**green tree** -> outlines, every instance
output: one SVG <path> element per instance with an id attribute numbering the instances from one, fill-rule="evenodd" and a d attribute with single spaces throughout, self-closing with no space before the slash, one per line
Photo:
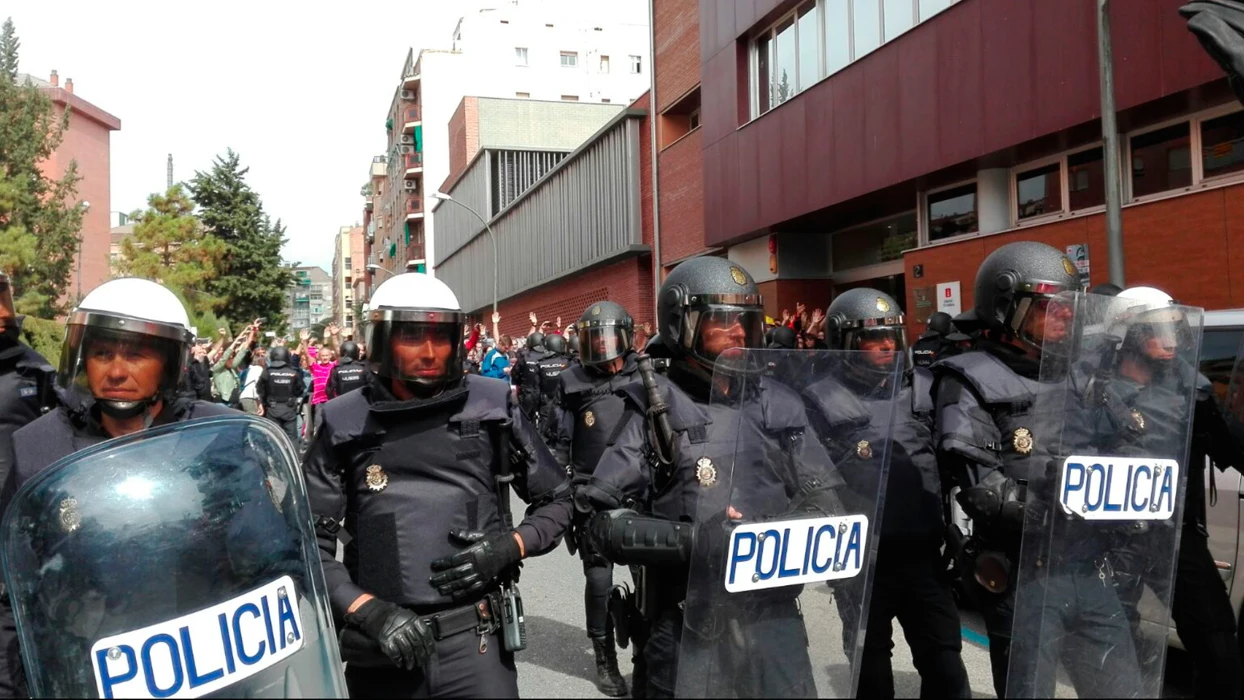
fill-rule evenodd
<path id="1" fill-rule="evenodd" d="M 12 20 L 8 17 L 0 30 L 0 70 L 4 74 L 0 77 L 5 77 L 11 82 L 16 82 L 17 76 L 20 42 L 17 38 Z"/>
<path id="2" fill-rule="evenodd" d="M 77 185 L 80 180 L 76 162 L 71 162 L 60 179 L 50 179 L 40 170 L 39 164 L 49 159 L 60 144 L 69 125 L 69 110 L 58 116 L 52 100 L 28 81 L 22 84 L 17 83 L 18 42 L 12 22 L 8 19 L 0 30 L 0 267 L 14 279 L 20 295 L 16 302 L 20 312 L 51 319 L 64 313 L 74 259 L 79 247 L 83 211 L 76 200 Z"/>
<path id="3" fill-rule="evenodd" d="M 133 215 L 135 225 L 133 234 L 121 243 L 122 254 L 118 269 L 122 274 L 156 280 L 168 287 L 181 297 L 192 315 L 214 312 L 222 301 L 209 292 L 209 286 L 217 274 L 225 252 L 225 245 L 210 234 L 193 214 L 194 206 L 181 184 L 176 184 L 163 194 L 152 194 L 148 199 L 148 209 Z"/>
<path id="4" fill-rule="evenodd" d="M 268 318 L 270 326 L 283 325 L 285 295 L 295 278 L 282 263 L 280 251 L 287 231 L 279 219 L 274 224 L 263 211 L 260 198 L 244 180 L 249 168 L 241 167 L 239 156 L 230 149 L 224 157 L 217 157 L 210 172 L 197 172 L 189 186 L 203 223 L 214 236 L 225 245 L 225 254 L 218 273 L 209 285 L 209 291 L 221 301 L 220 309 L 238 324 L 245 324 L 259 317 Z"/>

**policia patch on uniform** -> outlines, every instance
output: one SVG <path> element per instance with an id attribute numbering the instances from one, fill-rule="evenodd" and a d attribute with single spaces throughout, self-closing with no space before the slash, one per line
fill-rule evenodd
<path id="1" fill-rule="evenodd" d="M 594 426 L 596 421 L 595 417 L 593 412 L 589 410 L 585 412 L 584 417 L 584 423 L 586 427 L 590 428 Z"/>
<path id="2" fill-rule="evenodd" d="M 1027 455 L 1032 452 L 1034 445 L 1034 438 L 1031 432 L 1027 428 L 1019 427 L 1013 432 L 1012 445 L 1016 452 L 1023 455 Z"/>
<path id="3" fill-rule="evenodd" d="M 870 444 L 867 440 L 860 440 L 856 446 L 856 453 L 858 457 L 865 460 L 870 459 L 873 455 L 873 451 Z"/>
<path id="4" fill-rule="evenodd" d="M 378 492 L 384 490 L 388 484 L 388 478 L 380 465 L 370 465 L 366 471 L 366 483 L 369 489 L 374 492 Z"/>
<path id="5" fill-rule="evenodd" d="M 717 482 L 717 470 L 711 459 L 707 457 L 702 457 L 696 463 L 696 467 L 695 474 L 698 481 L 701 486 L 707 488 L 714 486 Z"/>

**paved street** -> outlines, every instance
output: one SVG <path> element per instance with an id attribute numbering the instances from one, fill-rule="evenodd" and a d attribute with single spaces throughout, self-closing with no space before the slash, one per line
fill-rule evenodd
<path id="1" fill-rule="evenodd" d="M 520 586 L 523 594 L 529 643 L 528 649 L 518 655 L 519 687 L 521 696 L 561 698 L 601 697 L 593 683 L 595 671 L 591 646 L 584 629 L 583 574 L 579 560 L 561 547 L 550 554 L 525 562 Z M 979 616 L 968 612 L 964 616 L 964 637 L 963 656 L 975 698 L 994 698 L 988 654 L 984 646 L 984 628 Z M 838 630 L 814 621 L 830 619 L 828 608 L 832 600 L 826 587 L 810 586 L 802 598 L 812 644 L 841 644 Z M 896 623 L 894 658 L 896 697 L 919 698 L 919 677 L 912 665 L 909 650 Z M 1186 654 L 1173 650 L 1169 662 L 1165 697 L 1191 697 L 1191 674 Z M 845 667 L 818 668 L 817 684 L 821 697 L 844 697 L 847 680 Z M 619 651 L 620 666 L 630 682 L 630 649 Z M 1069 685 L 1062 683 L 1057 697 L 1075 697 Z M 615 574 L 615 582 L 629 581 L 629 573 L 620 568 Z M 516 517 L 524 511 L 525 505 L 516 499 L 513 506 Z"/>

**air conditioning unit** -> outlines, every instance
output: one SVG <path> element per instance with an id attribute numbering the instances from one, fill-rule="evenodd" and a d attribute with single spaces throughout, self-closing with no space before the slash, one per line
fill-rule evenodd
<path id="1" fill-rule="evenodd" d="M 400 93 L 400 98 L 403 100 L 411 101 L 415 99 L 414 91 L 410 90 L 402 90 Z"/>
<path id="2" fill-rule="evenodd" d="M 398 147 L 401 154 L 407 154 L 414 153 L 415 151 L 414 147 L 410 145 L 402 145 Z"/>
<path id="3" fill-rule="evenodd" d="M 403 188 L 406 191 L 418 191 L 418 182 L 413 180 L 404 181 Z"/>
<path id="4" fill-rule="evenodd" d="M 399 139 L 399 144 L 405 144 L 414 145 L 414 135 L 401 135 Z"/>

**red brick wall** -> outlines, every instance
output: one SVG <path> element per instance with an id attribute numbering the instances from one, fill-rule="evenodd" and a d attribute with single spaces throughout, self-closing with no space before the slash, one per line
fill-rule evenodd
<path id="1" fill-rule="evenodd" d="M 651 127 L 652 121 L 650 91 L 642 95 L 631 104 L 631 108 L 648 110 L 649 114 L 641 120 L 639 144 L 641 217 L 642 242 L 647 245 L 653 245 L 654 236 L 652 171 Z"/>
<path id="2" fill-rule="evenodd" d="M 705 250 L 704 200 L 701 141 L 702 129 L 697 129 L 658 154 L 661 240 L 661 258 L 664 265 Z"/>
<path id="3" fill-rule="evenodd" d="M 1244 185 L 1234 185 L 1126 207 L 1122 210 L 1126 283 L 1130 286 L 1150 284 L 1165 290 L 1181 302 L 1210 309 L 1244 307 Z M 980 262 L 995 249 L 1012 241 L 1037 240 L 1061 249 L 1073 243 L 1089 244 L 1091 284 L 1108 282 L 1108 259 L 1103 214 L 1095 214 L 941 246 L 911 251 L 905 255 L 907 310 L 914 309 L 914 289 L 956 280 L 961 282 L 962 308 L 967 311 L 974 302 L 973 285 Z M 915 279 L 912 270 L 917 263 L 924 266 L 922 279 Z M 909 332 L 924 330 L 912 321 Z"/>
<path id="4" fill-rule="evenodd" d="M 462 99 L 448 123 L 449 151 L 449 174 L 438 191 L 448 193 L 465 171 L 472 158 L 479 150 L 479 126 L 477 106 L 478 102 L 476 97 L 467 96 Z"/>
<path id="5" fill-rule="evenodd" d="M 41 167 L 48 177 L 60 179 L 72 161 L 77 163 L 78 175 L 83 179 L 77 184 L 76 202 L 90 202 L 91 206 L 83 218 L 81 233 L 81 292 L 84 296 L 110 278 L 110 132 L 119 127 L 119 121 L 105 124 L 90 117 L 91 111 L 78 112 L 76 105 L 71 111 L 68 129 L 60 146 Z M 79 287 L 78 271 L 76 266 L 71 276 L 67 296 L 70 300 L 76 298 Z M 57 116 L 63 112 L 64 103 L 57 103 Z M 51 92 L 55 100 L 57 94 L 69 98 L 61 90 Z M 75 105 L 84 103 L 76 99 Z M 102 113 L 93 107 L 94 113 Z"/>
<path id="6" fill-rule="evenodd" d="M 666 110 L 678 99 L 700 83 L 700 41 L 698 0 L 654 0 L 655 53 L 654 63 L 655 69 L 658 113 Z"/>
<path id="7" fill-rule="evenodd" d="M 650 256 L 644 255 L 620 261 L 611 265 L 576 275 L 500 302 L 499 311 L 501 315 L 500 332 L 515 337 L 525 337 L 530 329 L 528 313 L 534 311 L 541 322 L 561 317 L 563 327 L 577 320 L 587 306 L 597 301 L 608 300 L 621 304 L 632 314 L 637 324 L 653 321 L 653 300 Z"/>

